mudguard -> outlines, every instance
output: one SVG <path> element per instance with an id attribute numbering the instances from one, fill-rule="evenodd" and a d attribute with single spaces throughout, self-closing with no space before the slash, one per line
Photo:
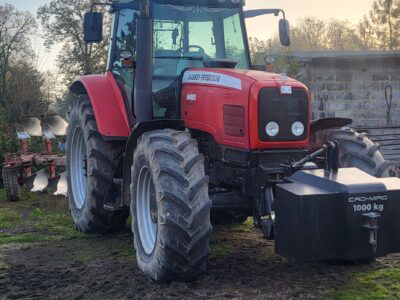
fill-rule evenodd
<path id="1" fill-rule="evenodd" d="M 343 118 L 335 117 L 333 118 L 329 118 L 319 119 L 311 122 L 310 127 L 310 136 L 314 135 L 319 131 L 332 128 L 339 128 L 344 127 L 351 124 L 354 120 L 347 118 Z"/>
<path id="2" fill-rule="evenodd" d="M 105 75 L 88 75 L 79 77 L 70 87 L 71 92 L 78 94 L 86 94 L 89 96 L 94 112 L 99 132 L 105 137 L 112 138 L 120 138 L 125 139 L 129 137 L 132 125 L 129 120 L 128 112 L 126 108 L 123 96 L 119 87 L 114 77 L 111 72 L 106 72 Z"/>

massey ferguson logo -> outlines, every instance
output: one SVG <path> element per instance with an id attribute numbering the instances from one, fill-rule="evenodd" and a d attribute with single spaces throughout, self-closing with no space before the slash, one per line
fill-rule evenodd
<path id="1" fill-rule="evenodd" d="M 387 195 L 378 195 L 376 196 L 365 196 L 349 197 L 348 200 L 350 203 L 359 202 L 369 202 L 380 201 L 384 201 L 388 199 Z"/>

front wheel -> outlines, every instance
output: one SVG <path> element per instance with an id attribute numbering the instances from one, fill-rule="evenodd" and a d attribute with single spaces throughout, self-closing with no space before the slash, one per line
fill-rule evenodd
<path id="1" fill-rule="evenodd" d="M 132 228 L 137 260 L 139 267 L 151 280 L 159 282 L 167 282 L 173 280 L 190 281 L 205 271 L 206 261 L 209 255 L 209 240 L 212 230 L 210 219 L 211 200 L 208 195 L 208 180 L 205 175 L 203 157 L 198 151 L 197 141 L 190 138 L 190 133 L 169 129 L 148 132 L 139 138 L 131 171 L 131 202 Z"/>
<path id="2" fill-rule="evenodd" d="M 341 129 L 333 129 L 325 131 L 325 137 L 326 141 L 337 141 L 339 148 L 339 167 L 356 167 L 373 176 L 378 177 L 389 177 L 389 170 L 387 161 L 385 161 L 379 149 L 379 144 L 375 143 L 369 139 L 366 133 L 359 133 L 349 128 L 345 128 Z"/>

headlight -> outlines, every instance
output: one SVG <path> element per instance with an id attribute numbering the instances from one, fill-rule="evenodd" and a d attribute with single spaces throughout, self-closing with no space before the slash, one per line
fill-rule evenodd
<path id="1" fill-rule="evenodd" d="M 305 130 L 303 123 L 302 123 L 298 121 L 293 123 L 291 128 L 292 134 L 296 136 L 301 136 L 304 132 L 304 128 Z"/>
<path id="2" fill-rule="evenodd" d="M 279 131 L 279 125 L 275 122 L 269 122 L 266 127 L 266 132 L 269 136 L 273 137 L 277 135 L 278 135 Z"/>

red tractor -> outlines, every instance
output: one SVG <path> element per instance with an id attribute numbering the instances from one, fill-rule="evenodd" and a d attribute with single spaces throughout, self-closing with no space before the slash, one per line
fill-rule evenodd
<path id="1" fill-rule="evenodd" d="M 77 95 L 69 114 L 67 137 L 67 172 L 69 203 L 74 222 L 78 230 L 86 233 L 118 231 L 125 227 L 127 217 L 131 214 L 137 261 L 140 268 L 152 281 L 193 280 L 205 270 L 213 222 L 242 222 L 251 216 L 266 238 L 275 238 L 277 253 L 293 261 L 338 260 L 367 260 L 400 250 L 400 239 L 392 239 L 400 235 L 400 219 L 394 213 L 400 209 L 400 179 L 388 177 L 387 165 L 379 151 L 379 145 L 372 143 L 367 136 L 342 128 L 352 122 L 347 119 L 326 119 L 310 122 L 310 95 L 306 85 L 285 76 L 252 70 L 244 19 L 267 14 L 283 15 L 279 23 L 280 39 L 284 47 L 290 44 L 289 27 L 283 12 L 278 9 L 243 11 L 244 0 L 147 0 L 131 1 L 121 0 L 107 4 L 114 18 L 107 70 L 104 75 L 81 76 L 69 89 Z M 87 43 L 101 42 L 103 14 L 94 11 L 85 14 L 85 39 Z"/>

